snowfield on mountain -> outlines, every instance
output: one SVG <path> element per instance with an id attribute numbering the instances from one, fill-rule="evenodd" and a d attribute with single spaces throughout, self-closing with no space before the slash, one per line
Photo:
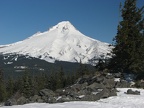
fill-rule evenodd
<path id="1" fill-rule="evenodd" d="M 39 32 L 28 38 L 22 41 L 17 42 L 12 44 L 6 45 L 1 45 L 0 48 L 0 53 L 3 54 L 12 54 L 10 53 L 17 54 L 27 55 L 29 56 L 39 58 L 45 60 L 49 62 L 55 62 L 55 60 L 61 61 L 76 62 L 88 63 L 88 61 L 95 57 L 96 58 L 100 58 L 98 57 L 105 56 L 106 58 L 107 53 L 110 53 L 112 47 L 111 46 L 110 48 L 108 43 L 101 42 L 99 41 L 86 36 L 79 31 L 68 21 L 63 21 L 54 26 L 47 31 L 42 33 L 40 32 Z"/>
<path id="2" fill-rule="evenodd" d="M 88 102 L 84 101 L 78 102 L 80 101 L 74 102 L 69 102 L 53 104 L 43 103 L 33 103 L 24 105 L 10 106 L 4 106 L 0 108 L 144 108 L 144 89 L 140 89 L 132 88 L 132 90 L 136 90 L 140 91 L 140 95 L 129 95 L 124 93 L 126 92 L 128 88 L 119 88 L 118 90 L 121 92 L 118 92 L 118 96 L 115 96 L 104 99 L 98 100 L 100 101 L 92 102 Z"/>

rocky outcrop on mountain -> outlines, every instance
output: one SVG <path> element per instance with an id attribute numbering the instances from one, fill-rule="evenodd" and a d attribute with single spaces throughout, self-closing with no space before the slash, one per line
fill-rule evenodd
<path id="1" fill-rule="evenodd" d="M 33 96 L 29 98 L 25 98 L 24 96 L 20 96 L 18 93 L 10 99 L 5 102 L 6 107 L 7 106 L 16 105 L 21 105 L 27 103 L 31 103 L 36 102 L 41 103 L 45 102 L 46 103 L 56 103 L 74 101 L 96 101 L 100 99 L 107 98 L 113 96 L 117 96 L 117 92 L 118 92 L 116 88 L 119 87 L 131 87 L 131 84 L 123 79 L 117 78 L 120 77 L 121 77 L 121 75 L 117 73 L 118 74 L 103 73 L 102 71 L 101 73 L 91 76 L 92 75 L 87 75 L 82 77 L 77 80 L 75 84 L 72 85 L 65 88 L 59 89 L 58 89 L 55 91 L 50 90 L 48 89 L 44 89 L 40 90 L 38 94 Z M 130 90 L 126 92 L 128 93 L 126 94 L 134 94 L 141 93 Z"/>

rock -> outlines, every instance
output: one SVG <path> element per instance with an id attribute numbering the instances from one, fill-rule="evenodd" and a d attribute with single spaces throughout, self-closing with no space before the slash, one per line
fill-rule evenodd
<path id="1" fill-rule="evenodd" d="M 110 90 L 106 89 L 104 89 L 99 93 L 96 95 L 100 97 L 98 98 L 108 98 L 110 95 Z"/>
<path id="2" fill-rule="evenodd" d="M 6 106 L 8 106 L 17 105 L 17 101 L 13 98 L 8 100 L 3 104 Z"/>
<path id="3" fill-rule="evenodd" d="M 39 99 L 38 98 L 36 102 L 41 103 L 43 103 L 45 101 L 40 98 Z"/>
<path id="4" fill-rule="evenodd" d="M 87 89 L 91 90 L 91 91 L 95 92 L 99 89 L 102 89 L 106 87 L 102 84 L 96 83 L 94 83 L 92 84 L 88 86 L 87 85 Z"/>
<path id="5" fill-rule="evenodd" d="M 113 79 L 115 77 L 111 74 L 109 72 L 106 76 L 107 79 Z"/>
<path id="6" fill-rule="evenodd" d="M 84 84 L 75 84 L 70 87 L 70 89 L 74 91 L 75 92 L 77 92 L 85 88 L 88 84 L 86 83 L 82 83 Z"/>
<path id="7" fill-rule="evenodd" d="M 101 98 L 96 95 L 92 94 L 93 95 L 83 95 L 79 96 L 80 100 L 83 101 L 96 101 L 100 99 Z"/>
<path id="8" fill-rule="evenodd" d="M 113 73 L 114 77 L 117 78 L 121 78 L 122 76 L 123 75 L 119 72 L 120 73 Z"/>
<path id="9" fill-rule="evenodd" d="M 56 103 L 57 102 L 55 97 L 49 97 L 47 101 L 47 103 Z"/>
<path id="10" fill-rule="evenodd" d="M 78 84 L 82 84 L 88 81 L 90 77 L 91 76 L 86 75 L 84 76 L 81 78 L 80 78 L 76 81 Z"/>
<path id="11" fill-rule="evenodd" d="M 116 81 L 115 83 L 114 79 L 104 79 L 104 82 L 103 83 L 105 87 L 110 89 L 115 88 Z"/>
<path id="12" fill-rule="evenodd" d="M 90 85 L 97 81 L 97 77 L 95 76 L 93 77 L 91 77 L 88 79 L 87 80 L 88 85 Z"/>
<path id="13" fill-rule="evenodd" d="M 117 90 L 115 89 L 111 89 L 110 92 L 109 96 L 117 96 Z"/>
<path id="14" fill-rule="evenodd" d="M 121 82 L 116 82 L 116 87 L 119 88 L 128 88 L 132 85 L 130 83 L 124 80 L 119 81 Z"/>
<path id="15" fill-rule="evenodd" d="M 144 81 L 137 81 L 135 84 L 136 87 L 140 88 L 144 88 Z"/>
<path id="16" fill-rule="evenodd" d="M 140 91 L 136 91 L 138 90 L 134 91 L 132 89 L 128 89 L 126 93 L 127 94 L 140 95 Z"/>
<path id="17" fill-rule="evenodd" d="M 4 106 L 4 105 L 3 101 L 2 104 L 0 101 L 0 107 Z"/>
<path id="18" fill-rule="evenodd" d="M 55 100 L 58 102 L 68 102 L 73 100 L 73 98 L 72 97 L 63 95 L 64 96 L 60 96 Z"/>
<path id="19" fill-rule="evenodd" d="M 96 80 L 97 83 L 102 83 L 104 80 L 104 76 L 101 75 L 97 77 Z"/>
<path id="20" fill-rule="evenodd" d="M 17 100 L 17 104 L 19 105 L 23 105 L 24 104 L 29 103 L 27 99 L 23 96 L 21 97 Z"/>
<path id="21" fill-rule="evenodd" d="M 78 84 L 82 84 L 86 82 L 87 82 L 87 78 L 80 78 L 78 82 Z"/>
<path id="22" fill-rule="evenodd" d="M 52 90 L 48 89 L 44 89 L 40 91 L 39 94 L 41 96 L 47 96 L 47 97 L 51 96 L 55 96 L 55 94 Z"/>
<path id="23" fill-rule="evenodd" d="M 47 96 L 42 96 L 41 99 L 45 102 L 47 102 L 49 97 Z"/>
<path id="24" fill-rule="evenodd" d="M 31 100 L 29 101 L 34 102 L 38 102 L 39 99 L 40 101 L 41 97 L 37 95 L 35 95 L 29 99 Z"/>
<path id="25" fill-rule="evenodd" d="M 78 93 L 78 95 L 90 95 L 91 93 L 92 92 L 87 89 L 82 89 L 84 90 L 80 90 Z"/>

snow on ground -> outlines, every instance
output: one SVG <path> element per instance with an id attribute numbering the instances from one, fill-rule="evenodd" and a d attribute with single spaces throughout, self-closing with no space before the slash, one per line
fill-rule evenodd
<path id="1" fill-rule="evenodd" d="M 140 89 L 132 88 L 133 90 L 137 90 L 141 92 L 141 94 L 139 95 L 128 95 L 123 93 L 126 92 L 128 88 L 119 88 L 118 96 L 111 97 L 106 99 L 102 99 L 98 101 L 94 102 L 84 102 L 86 101 L 78 102 L 69 102 L 53 104 L 43 103 L 33 103 L 24 105 L 12 106 L 6 106 L 0 108 L 144 108 L 144 89 Z"/>

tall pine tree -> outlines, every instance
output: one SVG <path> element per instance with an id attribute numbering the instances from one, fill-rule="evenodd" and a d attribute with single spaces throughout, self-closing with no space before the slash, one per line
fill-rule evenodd
<path id="1" fill-rule="evenodd" d="M 144 7 L 140 8 L 140 9 L 136 7 L 136 0 L 125 0 L 125 2 L 123 7 L 121 10 L 122 21 L 119 23 L 118 28 L 117 34 L 115 38 L 114 39 L 115 43 L 114 46 L 115 46 L 112 52 L 113 54 L 113 56 L 110 63 L 112 69 L 116 71 L 125 72 L 143 72 L 144 70 L 144 36 L 142 31 L 144 30 L 143 26 L 144 22 L 143 17 L 143 11 Z"/>

